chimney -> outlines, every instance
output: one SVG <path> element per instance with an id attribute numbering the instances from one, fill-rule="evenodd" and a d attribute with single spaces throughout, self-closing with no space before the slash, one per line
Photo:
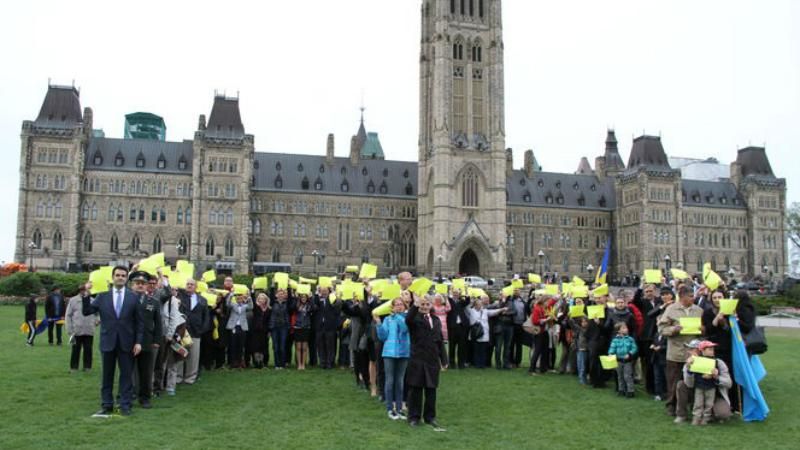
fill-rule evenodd
<path id="1" fill-rule="evenodd" d="M 605 160 L 605 156 L 600 156 L 595 159 L 595 174 L 601 181 L 605 179 L 606 175 Z"/>
<path id="2" fill-rule="evenodd" d="M 202 131 L 206 130 L 206 117 L 204 114 L 200 114 L 202 115 L 199 115 L 198 126 L 198 131 Z"/>
<path id="3" fill-rule="evenodd" d="M 84 125 L 84 129 L 90 134 L 93 127 L 93 110 L 89 107 L 85 107 L 84 110 L 83 117 Z"/>
<path id="4" fill-rule="evenodd" d="M 330 133 L 327 138 L 326 155 L 326 162 L 329 164 L 333 163 L 335 146 L 334 143 L 334 134 Z"/>
<path id="5" fill-rule="evenodd" d="M 524 152 L 524 165 L 523 169 L 525 173 L 527 178 L 533 178 L 535 171 L 535 164 L 533 150 L 529 149 Z"/>
<path id="6" fill-rule="evenodd" d="M 356 166 L 359 162 L 360 150 L 359 140 L 357 136 L 351 136 L 350 155 L 350 162 L 352 166 Z"/>
<path id="7" fill-rule="evenodd" d="M 742 176 L 741 168 L 740 164 L 736 161 L 735 161 L 730 164 L 730 181 L 735 185 L 737 189 L 739 189 Z"/>

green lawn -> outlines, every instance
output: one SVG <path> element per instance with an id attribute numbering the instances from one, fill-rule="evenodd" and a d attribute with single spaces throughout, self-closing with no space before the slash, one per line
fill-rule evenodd
<path id="1" fill-rule="evenodd" d="M 255 371 L 206 373 L 195 387 L 179 387 L 177 397 L 156 400 L 154 410 L 137 410 L 128 418 L 94 419 L 89 416 L 99 408 L 99 357 L 92 373 L 68 374 L 69 347 L 48 347 L 45 334 L 38 337 L 35 348 L 27 348 L 18 329 L 23 315 L 23 306 L 1 306 L 0 313 L 0 365 L 4 377 L 0 397 L 0 449 L 23 448 L 279 448 L 525 448 L 542 447 L 571 448 L 678 448 L 691 450 L 713 448 L 796 448 L 800 429 L 797 401 L 800 396 L 800 370 L 796 355 L 800 332 L 783 330 L 768 330 L 770 350 L 763 358 L 769 374 L 761 385 L 772 411 L 767 422 L 748 424 L 736 422 L 702 428 L 673 425 L 660 404 L 642 395 L 633 400 L 617 398 L 611 390 L 594 390 L 580 386 L 573 377 L 554 375 L 528 378 L 523 370 L 499 372 L 493 369 L 445 372 L 439 391 L 439 421 L 449 431 L 437 434 L 429 427 L 410 429 L 404 422 L 389 422 L 380 403 L 355 387 L 350 371 Z"/>

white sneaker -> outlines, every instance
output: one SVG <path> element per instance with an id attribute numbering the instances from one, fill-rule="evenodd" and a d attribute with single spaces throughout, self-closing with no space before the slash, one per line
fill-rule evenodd
<path id="1" fill-rule="evenodd" d="M 658 395 L 657 394 L 654 398 L 655 401 L 662 401 L 662 397 Z"/>
<path id="2" fill-rule="evenodd" d="M 392 420 L 399 420 L 400 418 L 393 410 L 389 410 L 387 414 L 389 419 Z"/>

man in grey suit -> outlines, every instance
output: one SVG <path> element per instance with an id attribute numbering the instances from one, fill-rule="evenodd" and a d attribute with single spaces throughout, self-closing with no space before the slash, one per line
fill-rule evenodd
<path id="1" fill-rule="evenodd" d="M 112 272 L 113 284 L 110 291 L 102 293 L 91 299 L 87 296 L 83 299 L 82 308 L 84 315 L 99 314 L 101 322 L 100 347 L 103 368 L 102 373 L 101 401 L 102 409 L 96 414 L 107 415 L 112 413 L 114 404 L 113 387 L 116 365 L 120 369 L 118 393 L 120 397 L 120 409 L 122 415 L 130 415 L 132 403 L 132 376 L 134 357 L 140 353 L 143 336 L 143 324 L 136 294 L 127 288 L 128 270 L 125 266 L 116 266 Z"/>

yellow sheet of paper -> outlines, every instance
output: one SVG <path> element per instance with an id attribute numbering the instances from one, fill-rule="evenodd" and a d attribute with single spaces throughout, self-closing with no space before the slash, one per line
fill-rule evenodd
<path id="1" fill-rule="evenodd" d="M 660 284 L 662 280 L 662 272 L 658 269 L 649 269 L 644 271 L 644 279 L 646 283 Z"/>
<path id="2" fill-rule="evenodd" d="M 676 279 L 689 279 L 690 277 L 688 273 L 682 270 L 678 269 L 671 269 L 671 273 L 673 278 Z"/>
<path id="3" fill-rule="evenodd" d="M 361 279 L 375 279 L 377 276 L 377 271 L 378 267 L 376 265 L 365 263 L 363 263 L 360 270 L 359 277 Z"/>
<path id="4" fill-rule="evenodd" d="M 213 293 L 209 292 L 205 292 L 200 294 L 202 297 L 206 299 L 207 303 L 210 307 L 215 306 L 217 301 L 217 295 Z"/>
<path id="5" fill-rule="evenodd" d="M 214 270 L 213 269 L 203 273 L 202 276 L 203 281 L 210 283 L 216 281 L 216 274 Z"/>
<path id="6" fill-rule="evenodd" d="M 549 284 L 545 285 L 545 289 L 544 290 L 546 295 L 558 295 L 559 291 L 559 285 Z"/>
<path id="7" fill-rule="evenodd" d="M 358 288 L 353 289 L 353 300 L 356 301 L 363 301 L 365 298 L 364 292 L 363 285 L 359 285 Z"/>
<path id="8" fill-rule="evenodd" d="M 203 281 L 197 281 L 196 284 L 196 292 L 201 293 L 207 292 L 209 288 L 207 283 Z"/>
<path id="9" fill-rule="evenodd" d="M 319 287 L 324 288 L 331 288 L 333 283 L 333 277 L 319 277 L 318 282 Z"/>
<path id="10" fill-rule="evenodd" d="M 738 299 L 721 299 L 720 302 L 720 312 L 725 315 L 733 315 L 735 312 L 738 305 Z"/>
<path id="11" fill-rule="evenodd" d="M 572 281 L 572 285 L 575 286 L 584 286 L 586 285 L 585 281 L 577 276 L 573 276 Z"/>
<path id="12" fill-rule="evenodd" d="M 266 291 L 268 288 L 268 281 L 267 277 L 257 277 L 253 279 L 252 286 L 253 290 L 261 290 Z"/>
<path id="13" fill-rule="evenodd" d="M 502 293 L 504 297 L 512 297 L 515 289 L 513 285 L 510 286 L 508 286 L 502 289 Z"/>
<path id="14" fill-rule="evenodd" d="M 339 297 L 343 300 L 352 300 L 354 295 L 353 290 L 354 292 L 354 284 L 346 282 L 337 288 L 337 292 L 339 292 Z"/>
<path id="15" fill-rule="evenodd" d="M 111 266 L 103 266 L 98 269 L 102 275 L 109 283 L 113 282 L 113 267 Z"/>
<path id="16" fill-rule="evenodd" d="M 296 291 L 297 295 L 301 295 L 305 294 L 310 296 L 311 294 L 311 286 L 308 284 L 299 284 Z"/>
<path id="17" fill-rule="evenodd" d="M 618 367 L 617 357 L 613 355 L 601 355 L 600 357 L 601 365 L 604 370 L 612 370 Z"/>
<path id="18" fill-rule="evenodd" d="M 345 272 L 350 273 L 358 273 L 359 271 L 359 267 L 356 265 L 348 265 L 350 266 L 346 266 Z"/>
<path id="19" fill-rule="evenodd" d="M 519 279 L 513 279 L 512 282 L 511 286 L 515 288 L 520 289 L 524 288 L 524 284 L 523 280 Z"/>
<path id="20" fill-rule="evenodd" d="M 698 356 L 694 357 L 693 361 L 689 369 L 690 372 L 708 375 L 712 374 L 713 371 L 716 367 L 716 360 L 712 358 Z"/>
<path id="21" fill-rule="evenodd" d="M 453 279 L 452 281 L 452 285 L 453 289 L 458 289 L 461 293 L 465 293 L 465 280 L 460 278 L 458 279 Z"/>
<path id="22" fill-rule="evenodd" d="M 381 304 L 372 311 L 372 315 L 378 317 L 387 315 L 391 314 L 392 310 L 392 301 L 386 301 Z"/>
<path id="23" fill-rule="evenodd" d="M 313 279 L 306 278 L 302 277 L 299 277 L 298 282 L 302 284 L 307 284 L 312 285 L 317 284 L 317 280 Z"/>
<path id="24" fill-rule="evenodd" d="M 528 274 L 528 279 L 529 283 L 541 283 L 541 279 L 540 275 L 531 273 Z"/>
<path id="25" fill-rule="evenodd" d="M 293 290 L 296 290 L 299 284 L 298 282 L 292 279 L 289 279 L 288 282 L 289 288 Z"/>
<path id="26" fill-rule="evenodd" d="M 383 289 L 381 299 L 386 300 L 393 300 L 396 298 L 400 297 L 401 287 L 399 284 L 387 284 Z"/>
<path id="27" fill-rule="evenodd" d="M 482 298 L 486 293 L 483 289 L 475 288 L 469 288 L 468 291 L 468 296 L 471 298 Z"/>
<path id="28" fill-rule="evenodd" d="M 163 266 L 162 265 L 158 265 L 157 261 L 147 258 L 139 263 L 138 270 L 144 271 L 152 276 L 158 276 L 157 269 Z"/>
<path id="29" fill-rule="evenodd" d="M 573 298 L 588 298 L 589 294 L 589 290 L 588 286 L 585 285 L 581 286 L 573 286 L 571 294 Z"/>
<path id="30" fill-rule="evenodd" d="M 338 298 L 334 293 L 331 293 L 328 298 L 329 302 L 332 304 L 336 302 Z"/>
<path id="31" fill-rule="evenodd" d="M 172 272 L 169 279 L 170 285 L 171 286 L 178 289 L 185 289 L 187 280 L 189 276 L 181 272 Z"/>
<path id="32" fill-rule="evenodd" d="M 565 295 L 570 295 L 572 291 L 573 287 L 573 285 L 570 281 L 569 283 L 562 283 L 561 288 L 561 292 Z"/>
<path id="33" fill-rule="evenodd" d="M 235 295 L 247 295 L 249 291 L 246 285 L 238 284 L 234 284 L 233 287 L 233 291 Z"/>
<path id="34" fill-rule="evenodd" d="M 90 273 L 89 281 L 91 282 L 92 286 L 90 290 L 90 295 L 96 295 L 100 293 L 107 292 L 109 289 L 109 281 L 105 274 L 100 270 L 96 270 Z"/>
<path id="35" fill-rule="evenodd" d="M 605 313 L 606 305 L 592 305 L 587 307 L 587 317 L 590 319 L 594 319 L 596 318 L 601 319 L 605 318 Z"/>
<path id="36" fill-rule="evenodd" d="M 163 276 L 164 276 L 168 278 L 171 277 L 173 273 L 172 269 L 168 266 L 165 266 L 161 268 L 162 277 Z"/>
<path id="37" fill-rule="evenodd" d="M 185 260 L 177 260 L 176 271 L 180 272 L 190 277 L 194 277 L 194 273 L 195 269 L 194 265 Z"/>
<path id="38" fill-rule="evenodd" d="M 416 278 L 412 283 L 409 288 L 409 292 L 410 291 L 421 297 L 427 294 L 430 289 L 433 285 L 432 281 L 426 278 Z"/>
<path id="39" fill-rule="evenodd" d="M 287 273 L 280 272 L 276 272 L 273 276 L 273 284 L 277 284 L 278 289 L 288 289 L 289 285 L 289 277 Z"/>
<path id="40" fill-rule="evenodd" d="M 718 288 L 722 283 L 722 279 L 717 273 L 711 270 L 704 276 L 704 284 L 712 291 Z"/>
<path id="41" fill-rule="evenodd" d="M 701 317 L 681 317 L 679 320 L 680 325 L 682 328 L 680 332 L 681 335 L 701 335 Z"/>
<path id="42" fill-rule="evenodd" d="M 711 264 L 710 262 L 706 262 L 705 264 L 704 262 L 702 273 L 704 280 L 708 274 L 711 270 Z"/>
<path id="43" fill-rule="evenodd" d="M 438 294 L 447 295 L 449 289 L 448 285 L 444 284 L 436 284 L 435 287 L 435 292 Z"/>
<path id="44" fill-rule="evenodd" d="M 585 316 L 585 306 L 583 305 L 573 305 L 575 306 L 570 306 L 569 315 L 570 318 L 576 318 Z"/>
<path id="45" fill-rule="evenodd" d="M 615 309 L 616 307 L 616 303 L 614 302 L 607 302 L 606 305 L 607 308 L 611 309 Z"/>
<path id="46" fill-rule="evenodd" d="M 379 279 L 377 280 L 373 280 L 368 283 L 372 289 L 372 295 L 377 295 L 383 292 L 385 288 L 391 281 L 383 279 Z"/>
<path id="47" fill-rule="evenodd" d="M 534 295 L 537 296 L 547 295 L 546 294 L 546 290 L 544 289 L 538 289 L 534 291 Z"/>
<path id="48" fill-rule="evenodd" d="M 592 293 L 593 296 L 598 297 L 604 295 L 608 295 L 609 293 L 609 288 L 607 284 L 602 284 L 593 290 Z"/>

